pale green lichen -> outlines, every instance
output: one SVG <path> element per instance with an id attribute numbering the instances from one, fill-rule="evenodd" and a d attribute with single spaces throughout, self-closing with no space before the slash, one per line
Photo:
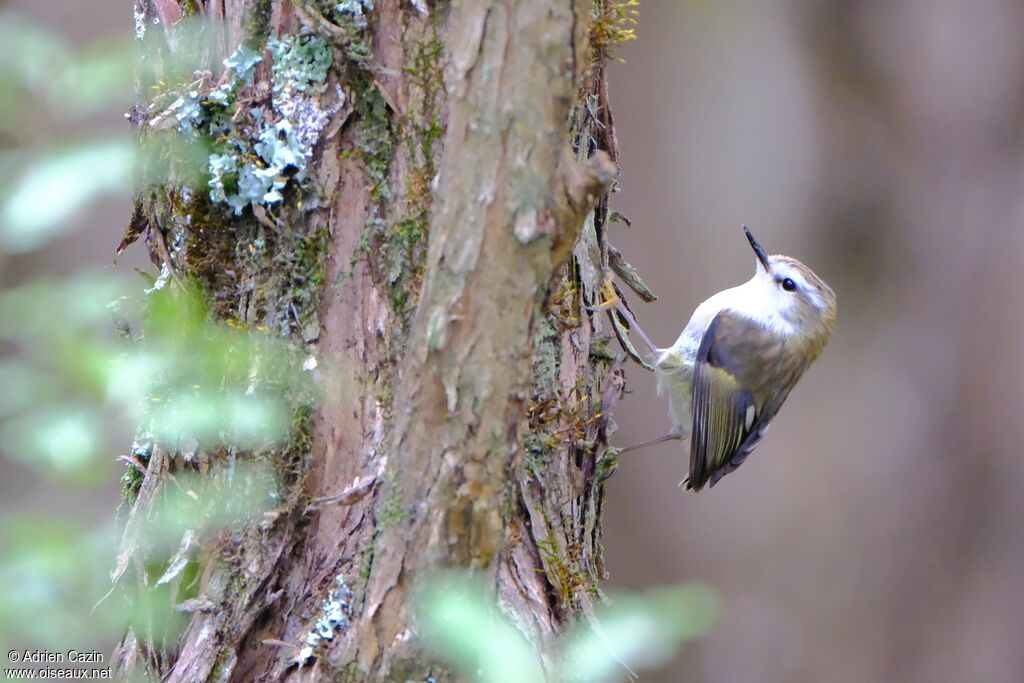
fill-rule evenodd
<path id="1" fill-rule="evenodd" d="M 273 205 L 283 201 L 285 188 L 291 183 L 300 189 L 305 188 L 308 161 L 312 157 L 313 149 L 330 115 L 344 103 L 344 95 L 338 90 L 338 101 L 333 110 L 325 112 L 314 98 L 325 91 L 327 74 L 331 63 L 331 51 L 324 41 L 314 36 L 285 35 L 268 41 L 268 50 L 274 59 L 272 71 L 272 114 L 261 107 L 253 108 L 239 120 L 235 113 L 212 124 L 209 131 L 217 140 L 219 149 L 207 158 L 211 201 L 228 204 L 237 216 L 249 205 Z M 224 107 L 221 112 L 229 112 L 238 88 L 252 84 L 253 70 L 260 57 L 243 45 L 224 63 L 232 75 L 226 83 L 210 93 L 208 102 Z M 311 208 L 316 203 L 306 201 L 304 205 Z"/>
<path id="2" fill-rule="evenodd" d="M 335 578 L 334 587 L 328 592 L 328 596 L 321 602 L 318 619 L 306 636 L 304 645 L 293 660 L 298 664 L 303 664 L 313 657 L 323 641 L 333 641 L 337 632 L 347 629 L 350 623 L 352 592 L 348 587 L 342 574 L 338 574 Z"/>
<path id="3" fill-rule="evenodd" d="M 368 14 L 373 11 L 374 7 L 373 0 L 342 0 L 335 5 L 335 11 L 343 20 L 346 19 L 358 30 L 363 30 L 367 28 L 368 22 Z"/>
<path id="4" fill-rule="evenodd" d="M 221 108 L 229 104 L 240 88 L 252 85 L 255 66 L 261 59 L 260 55 L 241 45 L 234 53 L 223 61 L 229 78 L 220 86 L 208 92 L 202 92 L 197 88 L 193 87 L 180 91 L 178 98 L 171 106 L 179 125 L 179 132 L 193 136 L 201 135 L 207 132 L 205 128 L 217 125 Z"/>
<path id="5" fill-rule="evenodd" d="M 175 116 L 179 123 L 179 130 L 184 133 L 191 133 L 207 119 L 201 107 L 198 98 L 198 92 L 194 90 L 190 90 L 181 94 L 173 106 L 177 105 Z"/>
<path id="6" fill-rule="evenodd" d="M 326 88 L 326 79 L 332 60 L 330 49 L 323 40 L 315 36 L 298 36 L 287 34 L 279 38 L 271 38 L 266 45 L 273 59 L 272 76 L 272 88 L 275 95 L 287 89 L 309 93 L 322 93 Z"/>
<path id="7" fill-rule="evenodd" d="M 243 45 L 239 47 L 236 51 L 223 62 L 229 73 L 229 78 L 226 82 L 210 93 L 209 99 L 219 104 L 227 105 L 230 99 L 240 87 L 248 87 L 252 85 L 256 66 L 262 59 L 259 53 L 249 49 Z"/>

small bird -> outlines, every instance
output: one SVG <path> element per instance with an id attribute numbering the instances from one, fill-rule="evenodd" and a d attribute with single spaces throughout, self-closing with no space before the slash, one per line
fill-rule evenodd
<path id="1" fill-rule="evenodd" d="M 756 447 L 803 372 L 820 356 L 834 328 L 837 308 L 835 292 L 803 263 L 785 255 L 768 255 L 745 225 L 743 229 L 756 255 L 755 275 L 742 285 L 719 292 L 699 305 L 675 343 L 669 348 L 657 348 L 642 331 L 627 308 L 620 301 L 618 309 L 651 350 L 660 394 L 668 393 L 672 430 L 665 436 L 622 450 L 627 451 L 669 440 L 690 438 L 690 462 L 688 476 L 680 485 L 697 492 L 706 484 L 715 485 L 722 477 L 739 467 Z"/>

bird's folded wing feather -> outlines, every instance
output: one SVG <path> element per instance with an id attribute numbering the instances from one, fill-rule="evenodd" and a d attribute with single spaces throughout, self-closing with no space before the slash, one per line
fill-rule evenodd
<path id="1" fill-rule="evenodd" d="M 738 467 L 754 448 L 778 409 L 779 405 L 762 405 L 765 377 L 784 351 L 784 339 L 756 322 L 727 309 L 718 313 L 705 331 L 695 360 L 693 384 L 693 415 L 690 468 L 687 486 L 698 491 L 710 480 L 712 486 L 725 474 Z"/>

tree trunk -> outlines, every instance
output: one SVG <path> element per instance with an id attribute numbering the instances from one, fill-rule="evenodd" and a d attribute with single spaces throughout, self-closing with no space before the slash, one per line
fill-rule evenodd
<path id="1" fill-rule="evenodd" d="M 182 16 L 199 15 L 206 23 L 208 66 L 198 90 L 211 93 L 230 81 L 220 62 L 243 44 L 262 57 L 252 82 L 240 85 L 229 129 L 195 128 L 216 140 L 255 137 L 257 129 L 288 118 L 299 148 L 309 150 L 304 178 L 285 175 L 280 197 L 230 206 L 234 184 L 218 196 L 205 183 L 178 172 L 140 190 L 130 233 L 145 233 L 154 257 L 180 280 L 199 281 L 219 318 L 275 330 L 316 359 L 325 395 L 311 418 L 298 405 L 293 442 L 270 456 L 278 475 L 278 508 L 240 530 L 220 532 L 188 552 L 197 578 L 166 597 L 188 616 L 182 632 L 170 640 L 133 628 L 114 658 L 123 672 L 147 671 L 167 680 L 444 680 L 447 670 L 423 651 L 411 605 L 420 580 L 438 567 L 470 568 L 492 585 L 499 605 L 551 666 L 553 641 L 570 623 L 589 618 L 604 575 L 601 545 L 602 481 L 615 462 L 606 451 L 610 411 L 622 391 L 622 370 L 611 352 L 608 322 L 583 307 L 599 303 L 609 267 L 606 194 L 615 177 L 615 138 L 604 83 L 607 51 L 622 32 L 620 9 L 609 0 L 386 0 L 341 2 L 245 0 L 136 0 L 136 16 L 145 35 L 145 60 L 156 70 L 185 45 Z M 131 491 L 116 581 L 137 591 L 135 599 L 161 599 L 141 543 L 148 512 L 169 475 L 197 459 L 165 446 L 140 442 L 136 451 L 147 472 Z M 132 114 L 145 142 L 182 133 L 162 125 L 169 109 L 146 98 Z M 325 75 L 284 69 L 296 46 L 325 46 L 331 61 Z M 263 118 L 249 129 L 239 124 L 258 106 Z"/>

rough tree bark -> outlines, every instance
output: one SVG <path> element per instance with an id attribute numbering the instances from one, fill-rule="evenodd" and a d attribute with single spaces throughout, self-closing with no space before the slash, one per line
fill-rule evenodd
<path id="1" fill-rule="evenodd" d="M 246 203 L 237 216 L 200 181 L 179 172 L 141 189 L 126 242 L 144 233 L 155 261 L 179 278 L 199 281 L 220 318 L 277 331 L 318 360 L 325 397 L 309 419 L 298 406 L 293 443 L 268 456 L 278 473 L 279 505 L 259 522 L 183 547 L 194 578 L 162 596 L 188 615 L 182 634 L 170 641 L 135 627 L 119 646 L 115 659 L 122 672 L 146 671 L 168 680 L 443 680 L 448 673 L 421 650 L 411 606 L 418 579 L 437 567 L 470 567 L 488 580 L 505 612 L 550 663 L 553 639 L 575 621 L 589 618 L 603 577 L 601 530 L 602 481 L 615 463 L 607 448 L 611 409 L 622 391 L 622 376 L 607 322 L 583 307 L 597 303 L 609 271 L 607 191 L 615 179 L 616 142 L 606 95 L 605 65 L 622 20 L 611 0 L 387 0 L 342 2 L 243 0 L 136 0 L 136 22 L 147 35 L 145 58 L 156 69 L 177 50 L 192 49 L 181 28 L 190 14 L 206 22 L 207 72 L 197 72 L 199 100 L 229 81 L 220 61 L 244 44 L 262 59 L 237 94 L 230 126 L 249 117 L 253 126 L 216 129 L 194 117 L 199 134 L 222 140 L 257 136 L 256 130 L 288 117 L 308 153 L 304 182 L 285 176 L 281 199 Z M 224 454 L 172 450 L 142 439 L 135 450 L 147 473 L 126 486 L 125 533 L 115 579 L 154 600 L 158 573 L 143 543 L 146 518 L 170 472 L 216 461 Z M 171 106 L 148 90 L 131 116 L 144 140 L 183 134 L 163 122 L 181 119 L 189 98 Z M 317 77 L 276 68 L 296 56 L 281 45 L 326 46 L 330 67 Z"/>

